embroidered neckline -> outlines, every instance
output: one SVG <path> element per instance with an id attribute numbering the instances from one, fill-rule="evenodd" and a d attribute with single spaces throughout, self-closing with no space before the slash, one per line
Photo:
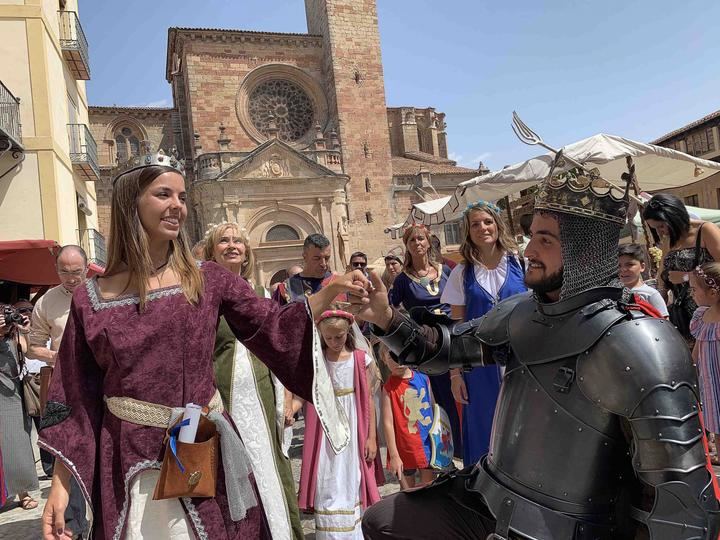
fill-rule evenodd
<path id="1" fill-rule="evenodd" d="M 135 294 L 125 294 L 109 299 L 102 298 L 97 283 L 97 277 L 86 280 L 86 287 L 92 306 L 95 311 L 116 307 L 137 304 L 140 302 L 139 295 Z M 178 294 L 182 292 L 182 287 L 178 284 L 152 290 L 147 294 L 146 301 L 150 301 Z"/>
<path id="2" fill-rule="evenodd" d="M 437 276 L 436 278 L 431 280 L 426 277 L 422 277 L 422 278 L 415 276 L 407 270 L 403 270 L 403 272 L 408 278 L 426 289 L 431 296 L 437 296 L 440 292 L 440 286 L 443 268 L 442 264 L 430 264 L 436 270 Z"/>

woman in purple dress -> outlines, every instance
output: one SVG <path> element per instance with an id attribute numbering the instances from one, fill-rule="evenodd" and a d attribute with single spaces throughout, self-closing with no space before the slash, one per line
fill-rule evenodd
<path id="1" fill-rule="evenodd" d="M 290 390 L 306 399 L 321 401 L 321 392 L 316 392 L 313 352 L 320 347 L 310 313 L 321 313 L 339 293 L 364 294 L 365 279 L 359 271 L 339 278 L 306 301 L 281 308 L 276 302 L 259 298 L 245 280 L 212 262 L 195 263 L 182 229 L 187 214 L 185 180 L 173 159 L 161 153 L 145 156 L 114 179 L 108 264 L 104 278 L 90 280 L 75 292 L 61 348 L 58 355 L 39 444 L 57 458 L 51 488 L 42 518 L 43 539 L 72 538 L 72 532 L 64 529 L 63 514 L 68 502 L 70 474 L 74 476 L 91 510 L 93 539 L 186 538 L 221 540 L 270 537 L 244 447 L 222 407 L 213 372 L 213 349 L 218 319 L 222 314 L 239 340 L 269 367 Z M 164 452 L 167 425 L 174 409 L 182 409 L 188 402 L 206 406 L 220 433 L 216 497 L 152 500 Z M 325 427 L 338 446 L 345 444 L 347 427 L 342 425 L 339 413 L 330 405 L 327 410 L 332 418 Z"/>

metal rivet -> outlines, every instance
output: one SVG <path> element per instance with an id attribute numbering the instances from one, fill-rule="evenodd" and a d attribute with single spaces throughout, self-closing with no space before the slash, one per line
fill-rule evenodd
<path id="1" fill-rule="evenodd" d="M 661 438 L 662 437 L 662 433 L 658 433 L 658 438 Z"/>
<path id="2" fill-rule="evenodd" d="M 628 372 L 632 369 L 631 368 L 630 366 L 626 366 L 625 369 L 626 372 Z"/>
<path id="3" fill-rule="evenodd" d="M 554 413 L 557 414 L 558 412 L 558 410 L 556 409 L 554 409 Z"/>
<path id="4" fill-rule="evenodd" d="M 606 442 L 608 441 L 604 442 L 604 446 L 608 447 L 606 446 L 608 446 L 608 442 Z"/>
<path id="5" fill-rule="evenodd" d="M 640 323 L 636 322 L 635 321 L 635 326 L 639 326 Z"/>
<path id="6" fill-rule="evenodd" d="M 655 411 L 655 415 L 659 415 L 660 413 L 660 411 L 656 409 Z"/>
<path id="7" fill-rule="evenodd" d="M 654 338 L 656 342 L 658 342 L 661 340 L 657 337 L 655 338 Z"/>
<path id="8" fill-rule="evenodd" d="M 563 496 L 568 496 L 568 492 L 563 492 Z"/>
<path id="9" fill-rule="evenodd" d="M 641 393 L 645 391 L 645 388 L 643 387 L 641 387 L 640 390 Z"/>
<path id="10" fill-rule="evenodd" d="M 582 426 L 581 428 L 580 426 L 578 429 L 579 432 L 582 432 L 583 430 Z"/>
<path id="11" fill-rule="evenodd" d="M 580 381 L 584 381 L 584 377 L 581 376 L 579 379 Z"/>
<path id="12" fill-rule="evenodd" d="M 674 381 L 673 379 L 671 382 L 671 385 L 675 385 L 676 383 L 675 379 Z"/>
<path id="13" fill-rule="evenodd" d="M 538 392 L 538 388 L 533 388 L 534 393 L 535 392 Z"/>
<path id="14" fill-rule="evenodd" d="M 611 332 L 606 332 L 608 333 L 605 335 L 609 336 L 613 334 Z"/>
<path id="15" fill-rule="evenodd" d="M 542 488 L 542 483 L 538 483 L 538 487 L 541 488 Z"/>

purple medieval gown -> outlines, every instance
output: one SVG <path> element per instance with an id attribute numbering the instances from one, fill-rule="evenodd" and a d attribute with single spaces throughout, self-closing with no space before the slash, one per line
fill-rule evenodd
<path id="1" fill-rule="evenodd" d="M 124 296 L 109 300 L 101 299 L 95 279 L 76 289 L 51 384 L 48 408 L 40 438 L 40 445 L 62 460 L 76 478 L 94 513 L 93 539 L 123 538 L 128 507 L 128 490 L 134 477 L 146 469 L 159 469 L 163 455 L 165 429 L 143 426 L 121 420 L 109 413 L 103 403 L 103 397 L 127 397 L 171 407 L 184 407 L 186 403 L 207 404 L 216 392 L 212 359 L 218 318 L 222 314 L 239 340 L 271 369 L 287 388 L 307 400 L 311 400 L 313 324 L 306 303 L 296 303 L 281 308 L 275 301 L 259 298 L 245 280 L 210 261 L 201 267 L 205 282 L 203 294 L 197 306 L 190 305 L 177 285 L 150 292 L 144 313 L 139 313 L 137 296 Z M 223 540 L 270 537 L 257 494 L 258 506 L 250 508 L 242 521 L 233 522 L 229 514 L 221 460 L 219 460 L 217 494 L 214 499 L 182 499 L 181 503 L 196 536 L 201 539 Z"/>

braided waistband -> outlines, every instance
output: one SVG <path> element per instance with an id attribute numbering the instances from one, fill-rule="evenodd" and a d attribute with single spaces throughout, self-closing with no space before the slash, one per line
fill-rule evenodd
<path id="1" fill-rule="evenodd" d="M 140 425 L 163 428 L 167 428 L 170 424 L 173 414 L 173 408 L 166 406 L 125 397 L 109 397 L 105 396 L 104 400 L 109 411 L 119 419 Z M 211 411 L 222 413 L 224 409 L 220 393 L 216 391 L 207 407 Z"/>
<path id="2" fill-rule="evenodd" d="M 347 395 L 354 393 L 354 388 L 342 388 L 338 389 L 334 389 L 336 390 L 334 392 L 337 397 L 339 397 Z"/>

